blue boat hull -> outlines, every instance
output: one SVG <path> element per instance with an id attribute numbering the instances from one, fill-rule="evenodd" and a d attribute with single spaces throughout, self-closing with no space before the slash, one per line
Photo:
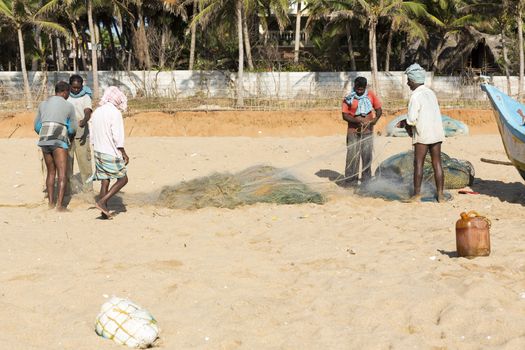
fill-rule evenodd
<path id="1" fill-rule="evenodd" d="M 486 92 L 493 108 L 495 117 L 505 150 L 508 157 L 523 178 L 525 180 L 525 126 L 523 126 L 523 119 L 518 111 L 525 115 L 525 105 L 521 104 L 493 86 L 486 84 L 482 84 L 481 89 Z"/>

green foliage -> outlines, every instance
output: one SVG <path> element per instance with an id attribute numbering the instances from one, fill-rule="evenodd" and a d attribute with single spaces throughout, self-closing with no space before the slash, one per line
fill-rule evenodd
<path id="1" fill-rule="evenodd" d="M 275 33 L 281 30 L 293 31 L 295 27 L 289 9 L 293 2 L 289 0 L 243 0 L 244 11 L 249 29 L 256 71 L 276 70 L 289 71 L 330 71 L 350 69 L 350 55 L 347 44 L 349 36 L 354 47 L 357 69 L 369 69 L 370 48 L 368 42 L 369 22 L 376 21 L 378 33 L 377 55 L 381 61 L 387 52 L 392 52 L 392 65 L 399 69 L 401 61 L 408 62 L 419 59 L 423 65 L 445 72 L 446 58 L 443 49 L 445 42 L 453 40 L 460 47 L 465 44 L 467 28 L 474 28 L 486 34 L 506 35 L 512 71 L 518 71 L 517 22 L 517 6 L 523 6 L 523 0 L 508 0 L 500 1 L 478 0 L 309 0 L 302 5 L 308 8 L 306 28 L 302 28 L 308 35 L 312 44 L 301 48 L 299 63 L 293 63 L 289 54 L 283 59 L 283 52 L 290 49 L 290 39 L 287 48 L 275 45 Z M 161 28 L 168 28 L 171 34 L 170 42 L 160 44 L 160 36 L 149 37 L 153 42 L 148 43 L 153 66 L 163 69 L 187 69 L 190 46 L 189 24 L 197 24 L 195 69 L 209 70 L 214 69 L 234 71 L 238 69 L 238 41 L 234 0 L 197 0 L 195 15 L 192 1 L 171 1 L 167 4 L 160 0 L 93 0 L 95 21 L 99 23 L 101 44 L 106 50 L 100 54 L 109 55 L 111 38 L 117 47 L 116 57 L 104 57 L 100 58 L 101 69 L 125 69 L 129 63 L 130 70 L 140 65 L 137 54 L 143 46 L 132 39 L 137 36 L 139 12 L 144 15 L 146 26 L 153 32 L 160 32 Z M 5 30 L 0 35 L 0 42 L 5 49 L 0 61 L 4 70 L 8 63 L 12 66 L 18 58 L 18 50 L 7 49 L 17 42 L 7 33 L 20 26 L 24 32 L 24 46 L 28 57 L 45 58 L 43 52 L 52 53 L 51 43 L 44 39 L 42 50 L 34 42 L 36 28 L 42 29 L 44 33 L 68 38 L 73 36 L 73 27 L 79 30 L 79 46 L 90 40 L 84 0 L 0 0 L 0 26 Z M 162 66 L 155 55 L 160 52 L 168 56 Z M 389 31 L 393 32 L 391 49 L 387 48 Z M 166 51 L 158 49 L 165 44 Z M 88 64 L 91 57 L 86 53 Z M 273 32 L 274 38 L 270 37 L 269 31 Z M 112 29 L 106 28 L 108 22 Z"/>

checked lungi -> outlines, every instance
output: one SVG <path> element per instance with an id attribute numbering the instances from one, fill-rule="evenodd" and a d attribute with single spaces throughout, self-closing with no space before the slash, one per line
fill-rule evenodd
<path id="1" fill-rule="evenodd" d="M 91 178 L 87 181 L 118 179 L 124 177 L 127 173 L 127 168 L 124 159 L 115 157 L 111 155 L 95 151 L 94 153 L 95 167 L 95 171 Z"/>

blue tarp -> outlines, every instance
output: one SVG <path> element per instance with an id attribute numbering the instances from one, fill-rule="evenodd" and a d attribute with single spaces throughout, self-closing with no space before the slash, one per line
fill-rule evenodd
<path id="1" fill-rule="evenodd" d="M 465 135 L 469 135 L 469 129 L 467 125 L 462 122 L 445 115 L 442 115 L 443 128 L 444 128 L 446 137 Z M 399 127 L 399 123 L 407 118 L 406 114 L 397 117 L 388 124 L 386 130 L 386 135 L 396 137 L 409 137 L 405 129 Z"/>

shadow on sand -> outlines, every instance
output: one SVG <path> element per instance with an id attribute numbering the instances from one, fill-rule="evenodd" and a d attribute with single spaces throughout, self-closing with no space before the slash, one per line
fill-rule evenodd
<path id="1" fill-rule="evenodd" d="M 328 169 L 321 169 L 315 173 L 315 175 L 321 178 L 326 178 L 330 181 L 334 183 L 338 186 L 343 188 L 347 187 L 346 186 L 344 179 L 344 175 L 336 171 Z"/>
<path id="2" fill-rule="evenodd" d="M 119 192 L 119 193 L 112 197 L 109 201 L 107 207 L 110 212 L 111 212 L 112 216 L 116 216 L 120 214 L 121 213 L 127 212 L 127 209 L 122 196 L 123 192 Z M 104 220 L 108 218 L 101 213 L 100 214 L 96 219 Z M 88 209 L 92 210 L 90 209 L 98 210 L 95 206 L 93 206 Z M 93 200 L 98 200 L 98 193 Z"/>
<path id="3" fill-rule="evenodd" d="M 487 180 L 476 178 L 472 186 L 471 185 L 472 190 L 486 195 L 499 198 L 502 201 L 516 204 L 520 204 L 525 207 L 525 185 L 520 182 L 506 183 L 501 181 L 495 180 Z"/>
<path id="4" fill-rule="evenodd" d="M 459 256 L 457 252 L 458 251 L 448 251 L 440 249 L 438 249 L 438 251 L 440 254 L 448 256 L 450 258 L 458 258 Z"/>

